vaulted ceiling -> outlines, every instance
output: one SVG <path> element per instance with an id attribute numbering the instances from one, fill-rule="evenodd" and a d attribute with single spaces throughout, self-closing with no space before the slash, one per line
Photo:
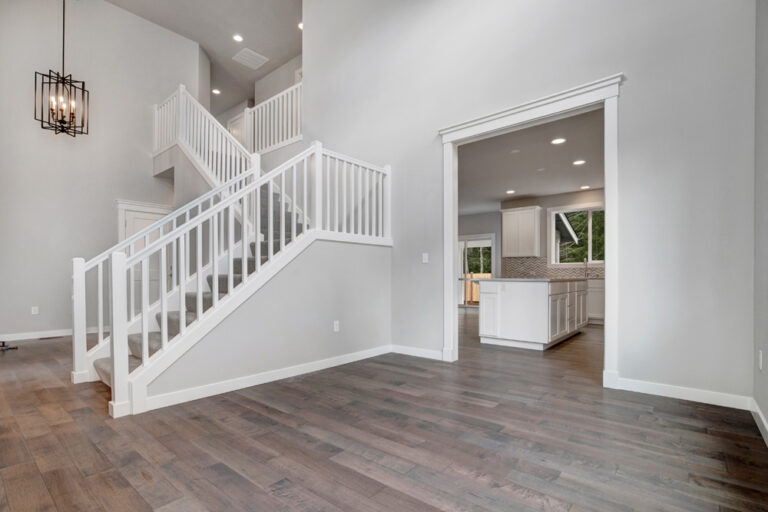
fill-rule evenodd
<path id="1" fill-rule="evenodd" d="M 301 53 L 302 37 L 297 25 L 301 21 L 302 0 L 108 0 L 113 4 L 192 40 L 198 42 L 211 59 L 212 74 L 211 87 L 219 89 L 222 93 L 211 97 L 211 112 L 217 114 L 253 96 L 253 83 L 289 60 Z M 233 56 L 243 48 L 248 48 L 268 58 L 268 62 L 255 71 L 232 60 Z M 243 42 L 239 43 L 233 40 L 233 34 L 243 35 Z"/>

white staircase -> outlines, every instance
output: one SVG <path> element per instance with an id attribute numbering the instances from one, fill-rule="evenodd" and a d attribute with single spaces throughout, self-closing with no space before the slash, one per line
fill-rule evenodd
<path id="1" fill-rule="evenodd" d="M 147 401 L 147 386 L 258 290 L 315 240 L 321 239 L 391 246 L 390 170 L 324 149 L 319 142 L 261 176 L 258 154 L 251 154 L 181 87 L 155 110 L 155 147 L 158 153 L 177 143 L 207 174 L 208 181 L 217 184 L 211 191 L 87 262 L 80 258 L 73 259 L 73 383 L 102 380 L 113 388 L 109 414 L 115 417 L 142 412 L 154 407 Z"/>

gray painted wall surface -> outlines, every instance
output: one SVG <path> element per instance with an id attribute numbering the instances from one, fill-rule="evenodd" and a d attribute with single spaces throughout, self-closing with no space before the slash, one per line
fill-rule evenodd
<path id="1" fill-rule="evenodd" d="M 460 236 L 491 233 L 495 233 L 495 243 L 492 266 L 493 266 L 493 276 L 501 276 L 501 214 L 498 212 L 464 215 L 458 217 L 458 231 Z"/>
<path id="2" fill-rule="evenodd" d="M 306 250 L 150 385 L 148 392 L 150 396 L 320 360 L 390 344 L 390 270 L 391 248 L 319 241 L 309 246 Z M 331 328 L 334 320 L 340 320 L 340 332 L 334 333 Z"/>
<path id="3" fill-rule="evenodd" d="M 0 334 L 71 328 L 71 258 L 78 257 L 91 258 L 118 241 L 116 198 L 170 204 L 174 193 L 169 182 L 153 177 L 152 154 L 152 104 L 164 100 L 181 82 L 187 85 L 191 93 L 197 95 L 199 57 L 197 44 L 101 0 L 81 0 L 67 4 L 67 72 L 85 81 L 91 95 L 90 135 L 74 138 L 45 131 L 32 119 L 33 72 L 60 68 L 61 18 L 60 3 L 40 0 L 3 0 L 0 4 L 0 61 L 4 65 L 0 80 L 0 212 Z M 39 305 L 40 316 L 30 316 L 30 306 Z"/>
<path id="4" fill-rule="evenodd" d="M 756 221 L 755 282 L 755 352 L 761 348 L 763 352 L 763 372 L 758 371 L 756 363 L 754 369 L 754 396 L 763 413 L 768 415 L 768 0 L 759 0 L 757 4 L 757 51 L 756 142 L 756 178 L 755 182 L 756 202 L 755 217 Z"/>
<path id="5" fill-rule="evenodd" d="M 524 198 L 504 201 L 501 206 L 502 209 L 530 206 L 542 206 L 541 231 L 540 235 L 541 245 L 540 251 L 541 256 L 546 258 L 548 253 L 547 240 L 547 225 L 549 221 L 547 214 L 547 209 L 555 207 L 581 204 L 598 203 L 604 203 L 604 189 L 596 189 L 569 193 L 538 197 Z"/>
<path id="6" fill-rule="evenodd" d="M 203 49 L 199 47 L 198 56 L 198 84 L 197 88 L 198 92 L 198 100 L 206 109 L 210 111 L 211 99 L 211 64 L 210 59 Z"/>
<path id="7" fill-rule="evenodd" d="M 627 74 L 619 105 L 620 286 L 619 369 L 622 377 L 744 395 L 752 395 L 753 339 L 755 28 L 755 0 L 584 0 L 580 1 L 490 0 L 480 3 L 461 0 L 390 1 L 338 0 L 332 3 L 307 1 L 304 5 L 305 138 L 320 138 L 334 149 L 372 161 L 393 164 L 394 223 L 392 333 L 394 343 L 432 349 L 442 348 L 442 221 L 442 148 L 438 130 L 449 125 L 485 115 L 620 72 Z M 421 252 L 430 252 L 430 265 L 421 264 Z"/>
<path id="8" fill-rule="evenodd" d="M 261 79 L 255 82 L 254 87 L 254 101 L 256 105 L 290 87 L 295 84 L 295 71 L 302 67 L 302 55 L 300 54 L 273 71 Z"/>

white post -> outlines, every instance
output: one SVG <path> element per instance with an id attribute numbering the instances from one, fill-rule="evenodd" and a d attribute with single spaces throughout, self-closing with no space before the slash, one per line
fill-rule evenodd
<path id="1" fill-rule="evenodd" d="M 73 258 L 72 291 L 73 331 L 72 339 L 73 359 L 73 369 L 71 375 L 71 379 L 73 384 L 89 381 L 88 377 L 89 373 L 86 367 L 86 355 L 87 351 L 86 334 L 86 313 L 85 280 L 85 260 L 82 258 Z"/>
<path id="2" fill-rule="evenodd" d="M 153 152 L 157 152 L 159 148 L 158 140 L 159 136 L 158 117 L 158 108 L 157 104 L 153 104 L 152 108 L 153 114 L 153 132 L 154 136 L 153 143 Z"/>
<path id="3" fill-rule="evenodd" d="M 322 185 L 323 181 L 322 170 L 323 156 L 322 145 L 320 141 L 313 141 L 312 146 L 314 153 L 314 197 L 313 228 L 317 230 L 321 230 L 323 226 L 322 217 Z"/>
<path id="4" fill-rule="evenodd" d="M 111 254 L 111 282 L 112 296 L 111 307 L 112 327 L 111 338 L 112 370 L 112 399 L 109 404 L 110 415 L 115 418 L 129 414 L 128 391 L 128 359 L 126 285 L 126 255 L 121 251 L 117 251 Z"/>
<path id="5" fill-rule="evenodd" d="M 385 165 L 384 168 L 386 172 L 384 179 L 383 207 L 384 211 L 384 238 L 392 238 L 392 193 L 391 179 L 392 181 L 391 165 Z"/>
<path id="6" fill-rule="evenodd" d="M 261 174 L 261 157 L 259 153 L 251 153 L 251 167 L 259 171 L 255 173 L 254 179 L 257 179 Z"/>
<path id="7" fill-rule="evenodd" d="M 254 147 L 254 125 L 253 120 L 254 116 L 252 110 L 249 108 L 245 108 L 243 115 L 243 137 L 245 142 L 244 145 L 250 154 L 255 152 Z M 252 163 L 253 166 L 253 160 Z"/>
<path id="8" fill-rule="evenodd" d="M 178 139 L 183 140 L 184 128 L 185 124 L 184 113 L 184 95 L 186 91 L 185 86 L 180 83 L 178 93 L 178 114 Z"/>

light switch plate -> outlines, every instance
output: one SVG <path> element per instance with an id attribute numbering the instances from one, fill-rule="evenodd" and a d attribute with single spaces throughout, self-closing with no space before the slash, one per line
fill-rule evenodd
<path id="1" fill-rule="evenodd" d="M 31 309 L 31 315 L 38 315 L 39 313 L 39 307 L 37 306 L 32 306 Z"/>
<path id="2" fill-rule="evenodd" d="M 340 330 L 340 321 L 338 320 L 334 320 L 333 325 L 333 331 L 335 332 L 339 332 Z"/>
<path id="3" fill-rule="evenodd" d="M 429 263 L 429 253 L 425 252 L 423 253 L 422 254 L 422 263 L 426 264 Z"/>

